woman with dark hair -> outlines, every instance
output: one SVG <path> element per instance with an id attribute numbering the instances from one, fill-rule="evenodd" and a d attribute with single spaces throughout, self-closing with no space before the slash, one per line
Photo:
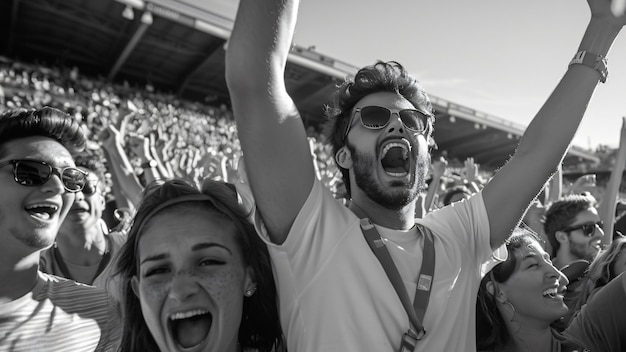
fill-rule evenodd
<path id="1" fill-rule="evenodd" d="M 567 307 L 562 300 L 567 281 L 566 277 L 552 265 L 549 256 L 542 247 L 536 235 L 529 230 L 518 228 L 506 243 L 508 259 L 496 265 L 482 279 L 477 298 L 476 330 L 478 351 L 544 351 L 557 352 L 574 351 L 573 347 L 565 343 L 550 326 L 567 312 Z"/>
<path id="2" fill-rule="evenodd" d="M 171 180 L 146 187 L 143 198 L 118 261 L 118 272 L 122 281 L 121 303 L 125 315 L 121 351 L 213 351 L 228 352 L 251 351 L 275 351 L 282 343 L 282 334 L 277 311 L 275 286 L 266 246 L 256 234 L 239 205 L 234 186 L 221 182 L 206 180 L 201 191 L 182 180 Z"/>

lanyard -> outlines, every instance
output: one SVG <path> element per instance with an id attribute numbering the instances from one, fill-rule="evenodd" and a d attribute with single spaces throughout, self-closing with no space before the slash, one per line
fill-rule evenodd
<path id="1" fill-rule="evenodd" d="M 426 332 L 422 324 L 426 309 L 429 301 L 432 282 L 434 276 L 435 256 L 434 244 L 431 231 L 427 228 L 418 225 L 418 228 L 424 236 L 424 250 L 421 270 L 418 279 L 417 288 L 413 305 L 411 302 L 401 277 L 380 235 L 374 226 L 368 218 L 362 217 L 360 223 L 361 228 L 368 244 L 373 252 L 379 260 L 405 309 L 415 333 L 414 339 L 421 340 Z"/>

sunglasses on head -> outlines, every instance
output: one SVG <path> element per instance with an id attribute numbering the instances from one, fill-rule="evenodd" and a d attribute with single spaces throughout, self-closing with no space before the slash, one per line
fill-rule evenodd
<path id="1" fill-rule="evenodd" d="M 397 114 L 400 118 L 403 124 L 409 131 L 418 133 L 423 132 L 427 129 L 430 116 L 416 109 L 412 109 L 392 110 L 385 107 L 377 106 L 368 106 L 360 108 L 356 108 L 346 128 L 343 138 L 345 140 L 352 125 L 356 114 L 359 114 L 361 124 L 368 129 L 382 129 L 389 123 L 393 115 Z"/>
<path id="2" fill-rule="evenodd" d="M 567 233 L 581 229 L 583 233 L 586 237 L 590 237 L 594 235 L 596 231 L 597 228 L 603 229 L 603 224 L 600 220 L 600 222 L 592 223 L 588 223 L 577 225 L 563 229 L 562 231 Z"/>
<path id="3" fill-rule="evenodd" d="M 57 168 L 43 161 L 33 160 L 10 160 L 0 163 L 0 168 L 11 164 L 13 167 L 14 180 L 18 183 L 25 186 L 37 186 L 46 183 L 51 177 L 53 173 L 59 176 L 66 191 L 74 193 L 83 190 L 87 181 L 87 173 L 77 168 L 73 167 Z"/>

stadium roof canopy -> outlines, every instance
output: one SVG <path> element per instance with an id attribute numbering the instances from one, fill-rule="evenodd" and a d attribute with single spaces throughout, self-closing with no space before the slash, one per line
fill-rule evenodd
<path id="1" fill-rule="evenodd" d="M 78 67 L 83 75 L 104 77 L 114 82 L 126 81 L 137 86 L 153 85 L 158 90 L 177 95 L 182 98 L 214 105 L 230 104 L 224 77 L 224 58 L 226 43 L 233 25 L 233 13 L 238 1 L 228 0 L 231 14 L 226 16 L 211 10 L 224 5 L 224 0 L 2 0 L 0 4 L 0 55 L 25 62 L 66 67 Z M 525 127 L 431 95 L 437 114 L 435 136 L 440 152 L 445 151 L 448 157 L 462 160 L 472 156 L 483 168 L 494 169 L 503 165 L 513 152 Z M 321 120 L 323 104 L 327 96 L 343 78 L 356 72 L 356 67 L 309 49 L 295 46 L 290 57 L 286 75 L 287 87 L 303 115 L 305 123 L 317 125 Z M 598 160 L 592 153 L 573 146 L 565 159 L 566 166 Z"/>

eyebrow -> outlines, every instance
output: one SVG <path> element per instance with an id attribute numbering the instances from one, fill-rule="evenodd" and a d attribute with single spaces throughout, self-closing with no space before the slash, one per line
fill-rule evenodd
<path id="1" fill-rule="evenodd" d="M 193 246 L 192 246 L 191 250 L 194 251 L 198 251 L 203 249 L 217 247 L 221 248 L 225 250 L 230 254 L 232 255 L 232 251 L 228 248 L 220 244 L 214 243 L 200 243 Z M 148 257 L 141 261 L 140 264 L 144 264 L 145 262 L 162 260 L 168 258 L 170 254 L 164 253 L 163 254 L 159 254 L 151 256 Z"/>
<path id="2" fill-rule="evenodd" d="M 152 261 L 156 261 L 164 259 L 170 256 L 167 254 L 157 254 L 159 255 L 150 256 L 141 261 L 140 264 L 144 264 L 145 262 Z"/>
<path id="3" fill-rule="evenodd" d="M 223 245 L 215 243 L 200 243 L 193 246 L 191 247 L 192 251 L 196 251 L 208 248 L 217 247 L 224 249 L 232 255 L 232 251 L 230 249 Z"/>

